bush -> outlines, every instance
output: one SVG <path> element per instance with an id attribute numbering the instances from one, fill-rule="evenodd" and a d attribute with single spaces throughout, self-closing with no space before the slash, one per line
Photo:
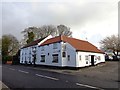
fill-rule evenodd
<path id="1" fill-rule="evenodd" d="M 12 61 L 12 56 L 2 56 L 2 63 L 4 64 L 8 61 Z"/>

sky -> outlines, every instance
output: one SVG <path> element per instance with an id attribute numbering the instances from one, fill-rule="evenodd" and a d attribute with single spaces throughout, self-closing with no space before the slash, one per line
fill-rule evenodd
<path id="1" fill-rule="evenodd" d="M 2 35 L 7 34 L 11 34 L 15 36 L 20 41 L 23 37 L 24 36 L 20 33 L 26 28 L 32 26 L 40 27 L 42 25 L 47 25 L 51 24 L 54 25 L 58 25 L 62 24 L 68 26 L 73 33 L 73 37 L 79 39 L 86 40 L 90 42 L 95 45 L 95 46 L 100 47 L 99 43 L 100 41 L 101 40 L 107 36 L 113 35 L 113 34 L 117 35 L 118 33 L 118 1 L 120 0 L 2 0 L 0 3 L 0 18 L 1 16 L 0 23 L 1 27 Z"/>

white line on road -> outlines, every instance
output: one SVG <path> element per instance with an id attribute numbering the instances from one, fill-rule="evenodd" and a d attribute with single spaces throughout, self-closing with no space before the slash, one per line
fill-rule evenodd
<path id="1" fill-rule="evenodd" d="M 30 73 L 22 70 L 18 70 L 19 72 L 28 73 Z"/>
<path id="2" fill-rule="evenodd" d="M 47 76 L 38 74 L 34 74 L 37 76 L 50 79 L 55 80 L 59 80 L 59 79 Z"/>
<path id="3" fill-rule="evenodd" d="M 96 87 L 88 85 L 77 83 L 75 84 L 77 85 L 86 87 L 91 88 L 102 90 L 105 90 L 97 87 Z"/>
<path id="4" fill-rule="evenodd" d="M 16 69 L 10 68 L 8 69 L 13 70 L 14 70 Z"/>

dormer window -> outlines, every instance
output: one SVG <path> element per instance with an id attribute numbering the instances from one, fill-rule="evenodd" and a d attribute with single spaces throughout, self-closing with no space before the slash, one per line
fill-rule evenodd
<path id="1" fill-rule="evenodd" d="M 53 49 L 57 49 L 58 48 L 57 43 L 54 43 L 53 45 Z"/>

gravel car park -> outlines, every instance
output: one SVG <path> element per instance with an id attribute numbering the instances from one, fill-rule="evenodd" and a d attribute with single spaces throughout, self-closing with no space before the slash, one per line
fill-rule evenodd
<path id="1" fill-rule="evenodd" d="M 79 76 L 84 75 L 86 77 L 90 77 L 98 79 L 97 78 L 99 79 L 110 80 L 118 82 L 119 81 L 118 78 L 118 66 L 120 62 L 118 61 L 107 61 L 104 63 L 102 63 L 95 66 L 81 68 L 77 70 L 65 69 L 54 69 L 48 68 L 50 69 L 46 68 L 41 68 L 43 69 L 56 72 L 61 73 L 75 75 Z"/>

